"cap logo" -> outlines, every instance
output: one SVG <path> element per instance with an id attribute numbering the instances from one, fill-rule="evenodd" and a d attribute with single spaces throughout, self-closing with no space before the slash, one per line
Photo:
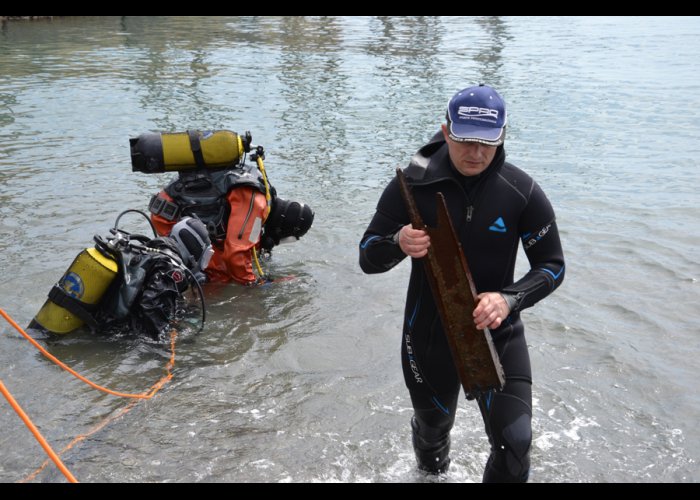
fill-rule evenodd
<path id="1" fill-rule="evenodd" d="M 499 110 L 495 109 L 472 106 L 460 106 L 458 109 L 458 116 L 463 119 L 484 121 L 496 123 L 498 119 Z"/>

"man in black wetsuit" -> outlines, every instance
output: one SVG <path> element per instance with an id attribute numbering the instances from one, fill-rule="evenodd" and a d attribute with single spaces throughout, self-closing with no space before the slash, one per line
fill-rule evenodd
<path id="1" fill-rule="evenodd" d="M 405 172 L 419 211 L 428 226 L 436 225 L 436 192 L 442 192 L 476 286 L 479 301 L 473 313 L 477 329 L 489 328 L 505 374 L 506 382 L 502 391 L 476 395 L 492 448 L 483 477 L 484 482 L 525 482 L 529 476 L 530 459 L 532 403 L 530 362 L 520 311 L 533 305 L 554 291 L 564 279 L 564 258 L 553 209 L 541 188 L 530 176 L 505 160 L 504 140 L 507 117 L 504 100 L 492 87 L 481 85 L 462 90 L 449 100 L 446 122 L 432 139 L 415 154 Z M 445 472 L 449 465 L 450 432 L 453 426 L 461 386 L 425 272 L 422 258 L 431 242 L 425 231 L 412 228 L 397 182 L 395 177 L 381 195 L 376 212 L 360 242 L 360 266 L 366 274 L 387 272 L 407 256 L 413 258 L 405 308 L 402 345 L 402 366 L 414 410 L 411 422 L 414 448 L 419 468 L 430 473 Z M 532 267 L 523 277 L 514 282 L 514 271 L 519 240 Z"/>

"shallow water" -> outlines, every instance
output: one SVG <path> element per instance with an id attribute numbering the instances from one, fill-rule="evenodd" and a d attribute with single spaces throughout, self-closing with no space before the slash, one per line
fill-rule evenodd
<path id="1" fill-rule="evenodd" d="M 496 86 L 509 104 L 508 159 L 534 176 L 555 206 L 567 259 L 567 279 L 557 292 L 524 314 L 534 373 L 532 482 L 697 482 L 700 439 L 695 423 L 700 412 L 697 379 L 700 236 L 699 155 L 700 119 L 700 18 L 617 18 L 69 17 L 0 24 L 0 307 L 25 326 L 42 305 L 50 288 L 95 234 L 105 234 L 123 209 L 145 210 L 149 199 L 171 176 L 131 173 L 127 139 L 147 130 L 217 129 L 251 130 L 254 142 L 266 146 L 266 171 L 282 197 L 308 202 L 316 212 L 314 226 L 299 243 L 278 247 L 264 265 L 273 275 L 297 278 L 257 289 L 213 286 L 206 289 L 208 320 L 202 333 L 185 327 L 178 338 L 173 378 L 152 400 L 141 402 L 63 454 L 65 464 L 82 482 L 430 482 L 415 469 L 409 426 L 411 409 L 399 366 L 400 328 L 409 263 L 378 277 L 363 275 L 357 264 L 357 245 L 384 187 L 398 167 L 437 130 L 450 95 L 481 80 Z M 51 364 L 0 319 L 0 377 L 56 450 L 120 412 L 129 402 L 97 392 Z M 89 378 L 121 391 L 144 391 L 163 375 L 170 346 L 128 337 L 100 338 L 78 331 L 61 341 L 44 342 L 49 351 Z M 463 401 L 453 433 L 452 469 L 439 482 L 479 481 L 489 448 L 476 405 Z M 0 402 L 0 482 L 25 480 L 46 456 L 8 405 Z M 50 464 L 31 481 L 60 482 L 65 478 Z M 523 255 L 517 272 L 527 271 Z"/>

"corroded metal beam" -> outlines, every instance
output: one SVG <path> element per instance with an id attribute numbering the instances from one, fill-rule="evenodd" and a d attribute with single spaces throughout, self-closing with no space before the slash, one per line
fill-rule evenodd
<path id="1" fill-rule="evenodd" d="M 437 210 L 437 226 L 433 228 L 425 225 L 415 203 L 403 171 L 397 167 L 397 175 L 402 195 L 414 229 L 424 229 L 430 237 L 431 242 L 427 255 L 423 258 L 428 279 L 433 293 L 461 383 L 467 397 L 475 397 L 490 389 L 502 390 L 505 379 L 503 370 L 488 329 L 477 330 L 472 315 L 477 302 L 476 291 L 466 258 L 451 221 L 442 192 L 436 194 Z"/>

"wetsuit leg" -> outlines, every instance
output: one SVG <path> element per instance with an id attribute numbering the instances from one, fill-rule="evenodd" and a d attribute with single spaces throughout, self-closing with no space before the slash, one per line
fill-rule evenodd
<path id="1" fill-rule="evenodd" d="M 491 446 L 491 452 L 487 462 L 483 478 L 483 482 L 526 482 L 529 476 L 530 460 L 532 404 L 531 377 L 529 355 L 521 323 L 508 332 L 504 332 L 504 338 L 500 339 L 493 337 L 506 375 L 506 384 L 501 392 L 488 392 L 478 398 L 480 407 Z"/>
<path id="2" fill-rule="evenodd" d="M 419 469 L 432 474 L 444 473 L 448 470 L 450 462 L 449 454 L 450 450 L 450 432 L 454 423 L 459 394 L 459 385 L 454 392 L 439 396 L 426 394 L 422 391 L 409 391 L 414 409 L 414 414 L 411 420 L 412 434 L 412 441 Z"/>

